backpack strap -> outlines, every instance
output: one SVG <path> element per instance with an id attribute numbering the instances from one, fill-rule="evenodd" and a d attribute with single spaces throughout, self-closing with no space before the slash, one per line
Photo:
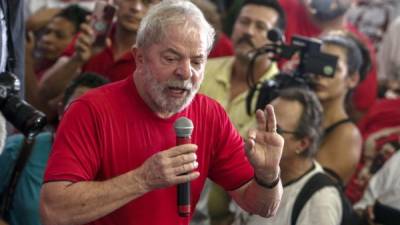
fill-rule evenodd
<path id="1" fill-rule="evenodd" d="M 333 186 L 337 187 L 332 179 L 327 175 L 319 172 L 313 175 L 302 188 L 295 201 L 292 212 L 291 221 L 291 225 L 296 225 L 296 223 L 301 211 L 307 202 L 312 196 L 313 194 L 324 187 L 329 186 Z"/>
<path id="2" fill-rule="evenodd" d="M 30 156 L 35 140 L 34 138 L 24 138 L 22 148 L 20 153 L 18 157 L 14 168 L 10 179 L 8 185 L 5 190 L 2 197 L 3 197 L 0 203 L 0 218 L 3 217 L 7 217 L 9 209 L 10 209 L 16 188 L 21 174 Z"/>

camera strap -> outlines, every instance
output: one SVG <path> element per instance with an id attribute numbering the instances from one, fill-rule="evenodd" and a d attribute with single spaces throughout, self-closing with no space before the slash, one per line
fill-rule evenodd
<path id="1" fill-rule="evenodd" d="M 23 145 L 21 149 L 21 151 L 18 157 L 12 173 L 11 177 L 5 190 L 2 194 L 2 196 L 0 208 L 0 218 L 3 218 L 7 220 L 8 212 L 11 206 L 17 184 L 19 179 L 32 151 L 34 143 L 35 143 L 35 138 L 24 138 L 23 141 Z"/>
<path id="2" fill-rule="evenodd" d="M 2 10 L 5 17 L 6 26 L 7 34 L 7 53 L 8 51 L 7 60 L 6 71 L 14 71 L 15 67 L 16 61 L 13 42 L 13 38 L 11 30 L 11 26 L 10 19 L 11 21 L 10 6 L 9 8 L 10 3 L 9 0 L 0 0 L 0 4 L 1 10 Z"/>

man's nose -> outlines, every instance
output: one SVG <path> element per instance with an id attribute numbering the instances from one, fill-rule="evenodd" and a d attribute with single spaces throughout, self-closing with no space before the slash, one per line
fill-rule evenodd
<path id="1" fill-rule="evenodd" d="M 54 34 L 52 33 L 48 33 L 46 34 L 41 37 L 41 38 L 43 42 L 48 43 L 53 41 L 54 39 Z"/>
<path id="2" fill-rule="evenodd" d="M 255 28 L 256 30 L 255 25 L 254 23 L 250 23 L 249 25 L 245 27 L 244 32 L 244 33 L 250 37 L 253 37 L 255 34 Z"/>
<path id="3" fill-rule="evenodd" d="M 181 60 L 183 61 L 179 64 L 177 69 L 176 70 L 176 74 L 183 80 L 187 80 L 191 78 L 192 74 L 192 69 L 190 60 L 189 59 L 187 60 Z"/>

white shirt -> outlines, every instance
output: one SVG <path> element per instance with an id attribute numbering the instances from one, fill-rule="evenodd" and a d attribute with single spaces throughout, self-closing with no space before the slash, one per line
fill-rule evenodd
<path id="1" fill-rule="evenodd" d="M 379 200 L 383 204 L 400 210 L 400 151 L 397 151 L 383 166 L 376 174 L 372 176 L 361 200 L 354 205 L 354 209 L 364 209 L 368 206 L 374 204 L 375 200 Z"/>
<path id="2" fill-rule="evenodd" d="M 297 225 L 336 225 L 340 224 L 342 217 L 342 206 L 340 196 L 338 190 L 334 187 L 325 187 L 315 193 L 307 202 L 301 211 L 297 220 Z M 268 225 L 272 224 L 281 225 L 290 225 L 293 206 L 298 195 L 305 184 L 316 172 L 323 172 L 322 167 L 316 162 L 314 162 L 315 168 L 300 179 L 284 187 L 282 199 L 276 215 L 270 218 L 264 218 L 257 215 L 252 215 L 246 218 L 241 222 L 235 221 L 234 224 L 259 225 Z"/>

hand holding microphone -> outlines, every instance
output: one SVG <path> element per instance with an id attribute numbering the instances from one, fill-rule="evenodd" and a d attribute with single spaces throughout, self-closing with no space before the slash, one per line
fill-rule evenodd
<path id="1" fill-rule="evenodd" d="M 187 217 L 190 215 L 191 207 L 190 202 L 191 204 L 190 191 L 190 182 L 186 182 L 177 185 L 177 196 L 178 214 L 182 217 Z M 174 127 L 176 135 L 176 145 L 178 146 L 183 144 L 187 144 L 191 143 L 191 136 L 193 129 L 193 124 L 191 120 L 185 117 L 181 117 L 174 123 Z"/>
<path id="2" fill-rule="evenodd" d="M 136 173 L 139 177 L 138 181 L 143 189 L 144 193 L 150 192 L 157 189 L 170 187 L 174 185 L 181 184 L 178 189 L 178 196 L 182 196 L 178 200 L 182 206 L 182 216 L 189 216 L 190 212 L 190 190 L 184 188 L 187 188 L 190 181 L 199 177 L 200 173 L 196 170 L 198 166 L 196 153 L 197 147 L 195 144 L 190 144 L 190 136 L 193 126 L 192 124 L 189 130 L 186 130 L 187 126 L 187 117 L 183 123 L 179 122 L 183 118 L 179 118 L 175 124 L 177 136 L 177 142 L 175 146 L 165 150 L 162 150 L 154 154 L 145 161 L 140 168 L 138 168 Z M 187 199 L 182 200 L 184 194 Z M 191 130 L 189 134 L 185 133 Z M 184 193 L 183 195 L 179 193 Z"/>

